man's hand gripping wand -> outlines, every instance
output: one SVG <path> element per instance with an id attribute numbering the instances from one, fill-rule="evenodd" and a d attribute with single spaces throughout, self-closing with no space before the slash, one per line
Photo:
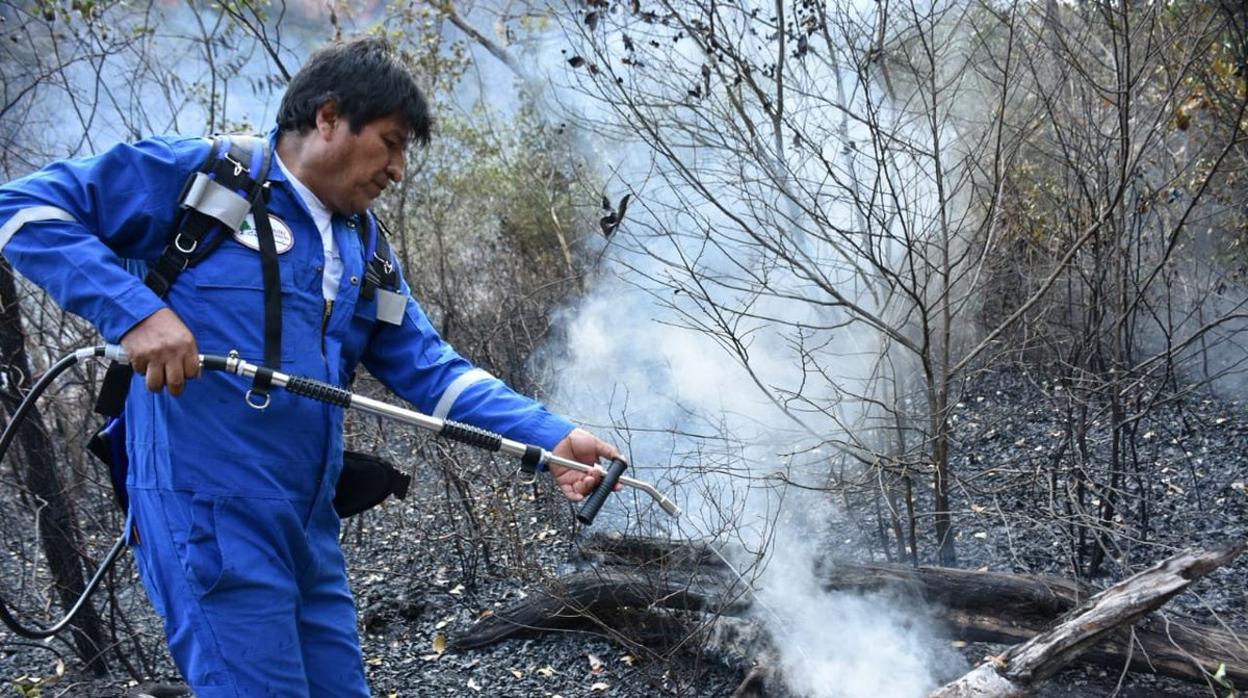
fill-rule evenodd
<path id="1" fill-rule="evenodd" d="M 200 355 L 200 364 L 203 370 L 221 371 L 252 379 L 258 374 L 267 374 L 270 385 L 283 388 L 292 393 L 344 408 L 350 408 L 415 426 L 466 444 L 516 457 L 528 468 L 557 464 L 581 472 L 590 472 L 596 467 L 558 456 L 542 448 L 505 438 L 498 434 L 462 423 L 438 418 L 369 398 L 321 381 L 301 376 L 293 376 L 242 360 L 234 351 L 228 356 Z M 577 514 L 578 520 L 587 525 L 591 524 L 617 483 L 638 489 L 646 493 L 670 515 L 679 516 L 679 508 L 651 484 L 622 475 L 628 464 L 620 459 L 613 459 L 607 466 L 603 480 L 586 498 Z M 125 352 L 119 347 L 111 345 L 105 347 L 95 347 L 96 355 L 125 361 Z M 261 410 L 267 406 L 268 398 L 259 403 L 253 401 L 253 396 L 249 390 L 246 398 L 249 405 Z"/>

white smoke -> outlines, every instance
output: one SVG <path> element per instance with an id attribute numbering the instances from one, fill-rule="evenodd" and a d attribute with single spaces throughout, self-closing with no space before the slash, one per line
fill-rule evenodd
<path id="1" fill-rule="evenodd" d="M 793 535 L 796 531 L 786 530 L 772 555 L 758 597 L 757 616 L 766 620 L 780 654 L 782 674 L 788 688 L 797 695 L 818 698 L 864 698 L 925 696 L 940 683 L 934 674 L 951 675 L 965 663 L 949 646 L 933 636 L 929 615 L 911 602 L 880 594 L 826 593 L 813 563 L 820 552 L 807 541 Z"/>
<path id="2" fill-rule="evenodd" d="M 632 45 L 648 42 L 647 26 L 624 16 L 602 45 L 588 46 L 581 35 L 584 7 L 564 12 L 565 29 L 536 44 L 525 64 L 550 68 L 548 101 L 560 122 L 578 125 L 607 173 L 611 201 L 627 192 L 635 197 L 624 225 L 607 246 L 604 269 L 585 298 L 561 317 L 563 343 L 550 348 L 543 360 L 553 367 L 553 407 L 602 432 L 612 430 L 631 456 L 637 475 L 670 492 L 686 512 L 675 526 L 641 496 L 629 508 L 610 507 L 620 527 L 669 532 L 676 538 L 711 537 L 764 556 L 738 560 L 756 591 L 755 617 L 767 627 L 779 652 L 791 691 L 816 698 L 866 698 L 922 695 L 936 684 L 936 667 L 956 665 L 958 658 L 934 640 L 924 614 L 880 596 L 826 593 L 819 582 L 815 561 L 829 553 L 821 534 L 829 502 L 785 483 L 821 488 L 831 468 L 853 464 L 840 449 L 853 440 L 868 411 L 845 395 L 872 395 L 883 344 L 877 332 L 846 325 L 844 311 L 800 298 L 820 298 L 819 280 L 835 285 L 862 307 L 885 314 L 905 311 L 873 295 L 872 282 L 854 270 L 859 261 L 818 230 L 829 221 L 814 221 L 781 192 L 764 159 L 698 141 L 716 129 L 685 139 L 676 127 L 662 148 L 628 133 L 637 118 L 672 123 L 682 117 L 729 132 L 740 129 L 713 99 L 667 114 L 624 110 L 568 59 L 615 61 L 623 56 L 622 35 L 630 32 Z M 794 182 L 837 225 L 852 227 L 850 206 L 836 200 L 837 188 L 812 186 L 828 160 L 843 161 L 850 140 L 868 141 L 862 125 L 843 123 L 821 94 L 794 93 L 788 109 L 816 120 L 821 109 L 830 123 L 813 126 L 827 141 L 788 156 Z M 646 55 L 652 66 L 695 75 L 703 57 L 687 42 L 665 40 Z M 781 245 L 796 245 L 822 278 L 796 272 L 751 235 L 757 229 L 772 230 Z M 806 84 L 829 86 L 841 77 L 857 107 L 871 87 L 824 64 Z M 917 172 L 905 185 L 916 217 L 931 213 L 930 186 Z M 680 84 L 636 85 L 679 101 Z M 646 80 L 644 72 L 620 76 L 624 81 Z M 700 189 L 681 168 L 697 173 Z"/>

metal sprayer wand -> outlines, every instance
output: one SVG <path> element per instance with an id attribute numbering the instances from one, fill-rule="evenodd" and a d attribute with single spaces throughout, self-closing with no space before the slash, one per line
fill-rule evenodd
<path id="1" fill-rule="evenodd" d="M 462 423 L 438 418 L 369 398 L 321 381 L 301 376 L 293 376 L 242 360 L 235 351 L 228 356 L 200 355 L 200 365 L 203 370 L 221 371 L 247 378 L 268 375 L 269 384 L 299 395 L 345 408 L 351 408 L 418 427 L 466 444 L 516 457 L 528 468 L 555 464 L 581 472 L 592 472 L 596 467 L 558 456 L 542 448 L 505 438 L 498 434 Z M 622 475 L 627 463 L 620 459 L 613 459 L 605 470 L 603 480 L 586 498 L 576 517 L 586 525 L 590 525 L 617 482 L 645 492 L 666 512 L 675 518 L 679 516 L 680 508 L 650 483 Z M 95 355 L 125 362 L 127 358 L 123 349 L 114 345 L 91 348 Z M 246 396 L 248 404 L 260 410 L 268 406 L 268 395 L 264 396 L 263 402 L 256 402 L 250 389 Z"/>

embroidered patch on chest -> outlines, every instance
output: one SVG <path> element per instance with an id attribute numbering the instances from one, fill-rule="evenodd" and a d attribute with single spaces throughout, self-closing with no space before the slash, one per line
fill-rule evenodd
<path id="1" fill-rule="evenodd" d="M 290 228 L 285 222 L 273 215 L 268 216 L 273 233 L 276 250 L 278 254 L 286 253 L 293 247 L 294 237 Z M 253 213 L 249 213 L 238 230 L 233 237 L 239 243 L 253 250 L 259 251 L 259 241 Z"/>

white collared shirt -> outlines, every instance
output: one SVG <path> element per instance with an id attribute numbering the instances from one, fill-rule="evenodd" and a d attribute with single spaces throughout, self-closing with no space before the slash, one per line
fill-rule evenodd
<path id="1" fill-rule="evenodd" d="M 343 272 L 343 263 L 334 238 L 332 224 L 332 213 L 311 190 L 292 174 L 275 152 L 274 157 L 282 171 L 306 206 L 320 234 L 324 258 L 322 290 L 325 301 L 335 301 L 339 289 L 341 276 Z"/>

